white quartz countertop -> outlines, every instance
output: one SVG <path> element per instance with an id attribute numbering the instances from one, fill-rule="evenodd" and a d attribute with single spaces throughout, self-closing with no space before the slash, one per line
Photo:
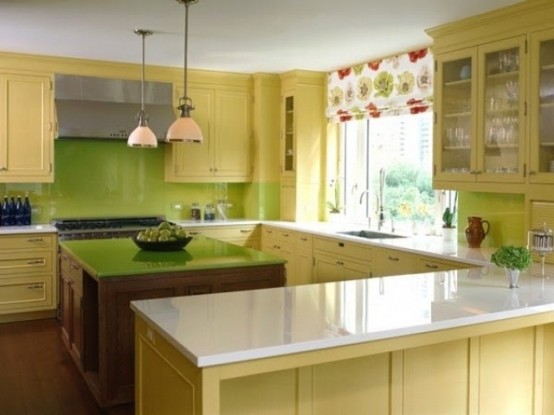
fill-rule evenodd
<path id="1" fill-rule="evenodd" d="M 38 225 L 14 226 L 8 226 L 0 227 L 0 235 L 20 234 L 43 233 L 58 233 L 55 227 L 51 225 L 47 224 L 40 224 Z"/>
<path id="2" fill-rule="evenodd" d="M 227 293 L 136 301 L 130 303 L 133 309 L 197 366 L 203 367 L 297 353 L 465 326 L 554 311 L 554 279 L 545 279 L 535 276 L 539 271 L 536 266 L 521 275 L 518 289 L 508 289 L 504 271 L 494 266 L 443 272 L 345 281 L 341 282 Z"/>

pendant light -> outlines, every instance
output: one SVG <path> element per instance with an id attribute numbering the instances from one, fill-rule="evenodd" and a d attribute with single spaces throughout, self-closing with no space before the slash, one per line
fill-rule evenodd
<path id="1" fill-rule="evenodd" d="M 144 100 L 145 67 L 145 37 L 154 33 L 150 30 L 138 29 L 133 32 L 142 37 L 142 68 L 141 91 L 141 110 L 138 112 L 137 117 L 139 123 L 136 129 L 129 135 L 127 143 L 128 147 L 142 147 L 153 148 L 157 147 L 157 140 L 155 135 L 149 127 L 148 124 L 148 115 L 145 111 Z"/>
<path id="2" fill-rule="evenodd" d="M 190 5 L 198 2 L 198 0 L 175 0 L 178 2 L 185 5 L 184 48 L 184 94 L 179 100 L 179 106 L 177 107 L 181 112 L 180 116 L 169 128 L 167 132 L 166 141 L 171 142 L 203 143 L 203 138 L 202 133 L 197 123 L 190 117 L 190 112 L 195 109 L 191 99 L 187 96 L 187 65 L 188 43 L 188 14 Z"/>

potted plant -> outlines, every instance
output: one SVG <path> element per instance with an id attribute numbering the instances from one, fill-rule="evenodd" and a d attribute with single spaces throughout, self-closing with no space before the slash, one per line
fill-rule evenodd
<path id="1" fill-rule="evenodd" d="M 508 245 L 505 246 L 501 246 L 491 255 L 491 262 L 500 267 L 504 267 L 509 283 L 509 288 L 518 288 L 517 284 L 519 277 L 521 271 L 529 267 L 532 262 L 530 250 L 524 247 L 519 247 Z"/>
<path id="2" fill-rule="evenodd" d="M 454 242 L 456 238 L 456 227 L 454 223 L 454 219 L 455 211 L 450 209 L 450 207 L 446 207 L 442 216 L 443 222 L 442 230 L 443 238 L 443 242 Z"/>
<path id="3" fill-rule="evenodd" d="M 334 201 L 327 201 L 326 205 L 329 209 L 329 213 L 328 217 L 331 222 L 340 222 L 340 215 L 343 209 L 341 205 L 341 194 L 339 186 L 338 181 L 334 181 Z"/>

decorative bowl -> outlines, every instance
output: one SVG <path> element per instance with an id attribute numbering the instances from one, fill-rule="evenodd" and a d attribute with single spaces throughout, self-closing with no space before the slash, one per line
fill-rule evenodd
<path id="1" fill-rule="evenodd" d="M 184 239 L 180 239 L 172 241 L 166 241 L 150 242 L 137 240 L 136 237 L 131 238 L 134 242 L 140 249 L 150 251 L 177 251 L 182 249 L 193 239 L 192 235 Z"/>

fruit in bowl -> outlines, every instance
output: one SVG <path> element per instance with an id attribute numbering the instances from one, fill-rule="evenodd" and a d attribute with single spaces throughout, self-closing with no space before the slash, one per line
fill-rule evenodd
<path id="1" fill-rule="evenodd" d="M 185 247 L 193 238 L 187 235 L 184 229 L 177 225 L 164 221 L 156 227 L 147 228 L 139 232 L 133 240 L 141 249 L 150 250 L 166 251 L 179 250 Z"/>

